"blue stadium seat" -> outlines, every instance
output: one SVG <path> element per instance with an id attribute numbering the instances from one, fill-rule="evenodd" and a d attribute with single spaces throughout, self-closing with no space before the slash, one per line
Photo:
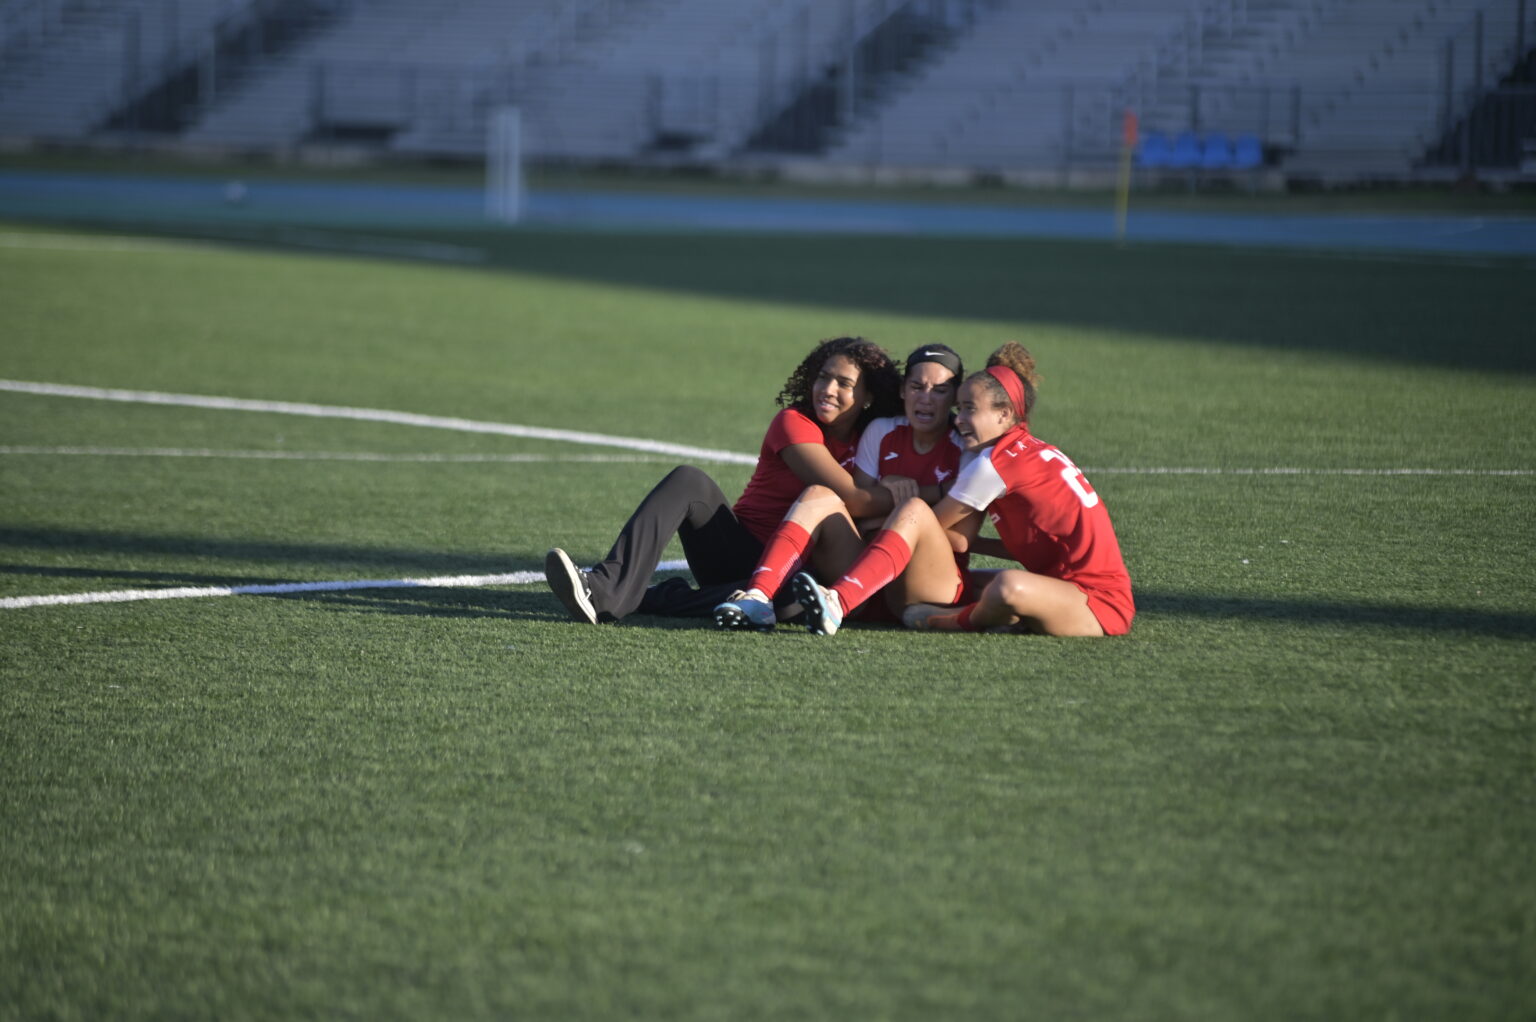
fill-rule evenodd
<path id="1" fill-rule="evenodd" d="M 1263 148 L 1260 140 L 1255 134 L 1243 134 L 1236 137 L 1233 150 L 1233 169 L 1246 170 L 1256 169 L 1264 164 Z"/>
<path id="2" fill-rule="evenodd" d="M 1227 136 L 1220 132 L 1214 132 L 1205 137 L 1201 150 L 1200 167 L 1205 170 L 1228 170 L 1233 168 L 1234 164 L 1233 148 Z"/>
<path id="3" fill-rule="evenodd" d="M 1159 132 L 1151 132 L 1144 137 L 1137 151 L 1137 162 L 1140 167 L 1147 168 L 1160 168 L 1168 166 L 1171 156 L 1171 152 L 1167 137 Z"/>
<path id="4" fill-rule="evenodd" d="M 1167 166 L 1175 168 L 1196 168 L 1201 164 L 1202 150 L 1199 137 L 1194 131 L 1186 131 L 1180 133 L 1175 139 Z"/>

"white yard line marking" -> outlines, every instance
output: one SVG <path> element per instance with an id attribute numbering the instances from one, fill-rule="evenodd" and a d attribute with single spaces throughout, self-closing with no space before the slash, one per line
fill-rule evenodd
<path id="1" fill-rule="evenodd" d="M 299 451 L 148 447 L 144 448 L 80 446 L 0 445 L 0 455 L 202 458 L 295 461 L 344 461 L 348 462 L 477 464 L 482 463 L 668 463 L 670 458 L 639 455 L 480 454 Z M 1536 469 L 1346 468 L 1258 467 L 1083 467 L 1084 473 L 1102 475 L 1362 476 L 1481 477 L 1519 477 L 1536 475 Z"/>
<path id="2" fill-rule="evenodd" d="M 643 463 L 670 463 L 672 459 L 658 456 L 634 455 L 482 454 L 233 450 L 168 448 L 117 448 L 113 447 L 13 445 L 0 447 L 0 455 L 197 458 L 296 461 L 345 461 L 349 462 L 478 464 L 483 463 L 582 463 L 605 464 Z"/>
<path id="3" fill-rule="evenodd" d="M 346 591 L 365 589 L 435 588 L 464 588 L 490 586 L 531 584 L 545 581 L 544 572 L 523 571 L 502 574 L 443 576 L 386 580 L 360 580 L 246 585 L 225 587 L 172 587 L 157 589 L 139 589 L 0 598 L 0 609 L 17 609 L 33 607 L 128 602 L 156 600 L 223 597 L 245 595 L 280 595 L 298 593 Z M 657 568 L 663 571 L 687 570 L 687 561 L 662 561 Z"/>
<path id="4" fill-rule="evenodd" d="M 1163 467 L 1086 467 L 1082 468 L 1085 474 L 1156 475 L 1181 475 L 1294 476 L 1310 475 L 1325 476 L 1468 476 L 1499 477 L 1536 475 L 1536 469 L 1447 469 L 1425 468 L 1316 468 L 1284 467 L 1235 468 Z"/>
<path id="5" fill-rule="evenodd" d="M 38 395 L 223 410 L 256 412 L 379 422 L 449 430 L 621 448 L 709 462 L 756 465 L 757 459 L 754 455 L 617 436 L 364 408 L 92 387 L 8 380 L 0 380 L 0 390 Z"/>

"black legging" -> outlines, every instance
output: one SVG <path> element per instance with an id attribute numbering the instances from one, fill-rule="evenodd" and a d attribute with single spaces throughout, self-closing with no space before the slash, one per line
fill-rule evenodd
<path id="1" fill-rule="evenodd" d="M 763 551 L 763 544 L 739 522 L 720 488 L 711 477 L 694 466 L 678 466 L 653 488 L 625 524 L 606 559 L 593 567 L 588 578 L 595 605 L 603 619 L 620 619 L 635 611 L 666 616 L 706 616 L 750 577 Z M 663 550 L 674 534 L 680 538 L 689 567 L 701 588 L 695 589 L 680 578 L 651 586 Z"/>

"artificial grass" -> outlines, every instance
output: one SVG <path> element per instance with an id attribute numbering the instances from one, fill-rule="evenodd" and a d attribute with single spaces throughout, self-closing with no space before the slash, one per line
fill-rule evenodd
<path id="1" fill-rule="evenodd" d="M 862 332 L 897 350 L 939 337 L 976 364 L 1004 338 L 1028 343 L 1046 375 L 1037 429 L 1081 463 L 1113 514 L 1142 608 L 1131 636 L 1100 642 L 851 629 L 837 636 L 717 634 L 701 622 L 636 618 L 614 628 L 574 625 L 542 586 L 386 590 L 0 610 L 1 1006 L 18 1017 L 1125 1017 L 1521 1017 L 1533 1009 L 1532 784 L 1532 475 L 1533 467 L 1526 279 L 1515 265 L 1397 264 L 1168 248 L 1110 256 L 1089 246 L 529 237 L 499 240 L 490 266 L 466 269 L 213 247 L 134 253 L 4 249 L 1 377 L 391 408 L 755 450 L 784 374 L 818 336 Z M 178 585 L 536 570 L 550 544 L 594 559 L 666 463 L 439 464 L 0 453 L 0 596 Z M 2 393 L 5 446 L 588 455 L 554 443 L 372 424 Z M 924 254 L 937 283 L 907 289 Z M 710 467 L 733 494 L 746 469 Z"/>

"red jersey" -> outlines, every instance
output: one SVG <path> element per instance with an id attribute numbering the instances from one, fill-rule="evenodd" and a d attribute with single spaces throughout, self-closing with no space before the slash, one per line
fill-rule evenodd
<path id="1" fill-rule="evenodd" d="M 913 446 L 914 430 L 904 416 L 876 418 L 866 428 L 859 443 L 854 465 L 875 480 L 887 475 L 905 476 L 916 481 L 918 485 L 940 485 L 953 482 L 960 463 L 962 448 L 958 435 L 951 431 L 926 453 L 917 452 Z"/>
<path id="2" fill-rule="evenodd" d="M 1028 571 L 1069 581 L 1088 594 L 1091 608 L 1108 635 L 1128 632 L 1134 612 L 1130 581 L 1107 510 L 1075 464 L 1058 449 L 1019 427 L 1004 436 L 965 465 L 949 496 L 988 515 L 1008 552 Z"/>
<path id="3" fill-rule="evenodd" d="M 766 543 L 806 486 L 782 458 L 782 451 L 790 445 L 811 443 L 824 445 L 846 470 L 852 467 L 857 436 L 847 443 L 826 436 L 819 422 L 803 412 L 790 407 L 777 414 L 766 432 L 755 471 L 733 509 L 738 519 L 759 540 Z"/>

